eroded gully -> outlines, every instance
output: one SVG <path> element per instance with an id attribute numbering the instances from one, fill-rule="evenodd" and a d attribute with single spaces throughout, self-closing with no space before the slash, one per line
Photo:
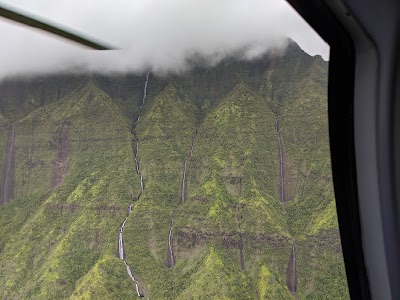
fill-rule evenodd
<path id="1" fill-rule="evenodd" d="M 7 202 L 11 199 L 12 195 L 12 187 L 13 167 L 12 169 L 14 158 L 14 153 L 15 135 L 16 135 L 14 126 L 11 126 L 8 133 L 8 138 L 6 148 L 6 160 L 4 172 L 4 176 L 3 189 L 2 198 L 0 201 L 0 203 L 5 203 Z"/>
<path id="2" fill-rule="evenodd" d="M 135 287 L 135 291 L 138 297 L 143 298 L 145 297 L 149 299 L 146 295 L 146 291 L 140 284 L 138 280 L 134 275 L 129 265 L 125 259 L 124 245 L 123 238 L 123 231 L 125 227 L 127 220 L 131 214 L 133 207 L 133 203 L 128 206 L 127 215 L 119 228 L 118 239 L 118 256 L 124 263 L 126 267 L 128 275 L 132 281 Z M 138 201 L 144 191 L 145 186 L 143 177 L 140 170 L 139 159 L 139 141 L 135 134 L 135 128 L 140 119 L 140 114 L 137 119 L 133 122 L 132 127 L 133 138 L 135 143 L 134 157 L 136 173 L 140 180 L 141 191 L 138 195 L 137 200 Z M 142 102 L 140 106 L 140 110 L 144 106 L 147 94 L 147 89 L 149 78 L 149 71 L 146 76 L 144 87 Z"/>
<path id="3" fill-rule="evenodd" d="M 241 227 L 241 224 L 242 216 L 240 212 L 241 211 L 241 207 L 240 203 L 237 203 L 237 209 L 236 207 L 237 212 L 236 214 L 239 236 L 238 249 L 239 247 L 239 255 L 241 271 L 245 269 L 244 248 L 243 235 Z M 239 178 L 239 199 L 242 195 L 242 183 L 243 175 L 242 172 Z"/>
<path id="4" fill-rule="evenodd" d="M 290 292 L 297 298 L 297 277 L 296 254 L 296 245 L 294 237 L 292 240 L 292 245 L 288 263 L 286 271 L 286 280 L 287 286 Z M 275 129 L 278 141 L 279 160 L 280 168 L 280 199 L 285 205 L 285 209 L 286 209 L 285 186 L 284 161 L 283 148 L 282 143 L 282 139 L 279 130 L 279 121 L 277 117 L 275 119 Z"/>
<path id="5" fill-rule="evenodd" d="M 197 129 L 194 137 L 193 137 L 191 146 L 189 154 L 187 158 L 184 162 L 182 181 L 181 188 L 181 205 L 186 201 L 187 195 L 187 177 L 186 173 L 187 169 L 187 162 L 192 156 L 195 144 L 195 139 L 197 135 Z M 168 238 L 168 243 L 167 262 L 167 266 L 168 268 L 172 268 L 174 266 L 175 262 L 175 258 L 173 250 L 172 235 L 172 230 L 174 225 L 174 221 L 175 217 L 178 207 L 177 207 L 172 214 L 170 226 Z"/>

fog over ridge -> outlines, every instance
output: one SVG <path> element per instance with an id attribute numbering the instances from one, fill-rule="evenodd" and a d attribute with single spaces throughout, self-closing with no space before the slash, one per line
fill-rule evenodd
<path id="1" fill-rule="evenodd" d="M 107 1 L 103 0 L 60 1 L 42 0 L 33 1 L 25 0 L 8 0 L 3 3 L 41 17 L 55 23 L 64 24 L 69 28 L 117 47 L 122 50 L 110 51 L 100 51 L 88 50 L 74 44 L 34 30 L 0 19 L 0 30 L 3 42 L 0 51 L 0 78 L 26 74 L 39 74 L 57 72 L 142 73 L 148 70 L 163 74 L 185 71 L 191 66 L 190 61 L 193 57 L 201 57 L 204 62 L 213 65 L 225 58 L 239 54 L 242 59 L 256 58 L 267 52 L 280 53 L 287 47 L 288 37 L 294 39 L 307 52 L 312 55 L 319 54 L 328 59 L 328 47 L 322 40 L 294 11 L 284 0 L 124 0 Z"/>

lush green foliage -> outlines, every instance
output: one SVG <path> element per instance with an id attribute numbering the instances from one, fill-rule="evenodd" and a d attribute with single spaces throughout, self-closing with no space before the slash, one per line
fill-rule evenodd
<path id="1" fill-rule="evenodd" d="M 12 84 L 8 82 L 3 88 L 6 92 L 0 98 L 0 149 L 6 149 L 8 118 L 16 127 L 14 200 L 0 207 L 0 298 L 47 299 L 136 299 L 135 290 L 122 261 L 117 258 L 117 239 L 118 229 L 127 212 L 129 204 L 135 204 L 123 230 L 126 259 L 150 299 L 294 299 L 286 286 L 286 269 L 293 239 L 297 244 L 298 299 L 349 299 L 338 234 L 335 206 L 330 170 L 326 107 L 326 83 L 327 65 L 319 58 L 310 58 L 295 45 L 291 45 L 284 56 L 263 58 L 254 62 L 227 61 L 212 69 L 198 68 L 182 76 L 159 78 L 151 75 L 144 107 L 140 110 L 145 76 L 130 75 L 110 78 L 98 76 L 68 79 L 63 77 L 24 83 L 25 88 L 22 96 L 11 93 Z M 286 203 L 280 201 L 278 138 L 274 128 L 278 117 L 284 152 Z M 168 235 L 173 217 L 172 242 L 176 264 L 171 268 L 167 267 Z M 139 144 L 139 163 L 146 187 L 140 195 L 140 180 L 135 170 L 134 155 L 137 140 Z M 60 149 L 67 145 L 67 167 L 57 169 Z M 185 160 L 187 164 L 186 198 L 182 203 L 182 182 Z M 0 170 L 4 165 L 5 151 L 0 151 Z M 132 121 L 140 115 L 140 119 L 132 129 Z M 55 184 L 54 177 L 61 177 L 63 182 Z"/>

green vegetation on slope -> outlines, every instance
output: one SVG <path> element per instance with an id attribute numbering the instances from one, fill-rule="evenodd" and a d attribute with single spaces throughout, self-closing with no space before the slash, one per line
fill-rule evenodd
<path id="1" fill-rule="evenodd" d="M 16 195 L 14 200 L 0 207 L 1 241 L 4 246 L 0 256 L 0 297 L 40 298 L 44 299 L 65 298 L 69 297 L 76 287 L 78 280 L 91 270 L 102 257 L 115 256 L 117 229 L 126 212 L 126 208 L 132 197 L 132 176 L 134 169 L 131 150 L 130 122 L 122 117 L 109 97 L 89 83 L 85 88 L 61 101 L 37 110 L 27 117 L 16 123 L 17 130 L 16 147 Z M 69 123 L 69 134 L 68 173 L 61 187 L 57 189 L 52 188 L 52 175 L 54 171 L 54 161 L 57 156 L 57 132 L 61 123 L 67 120 Z M 125 266 L 120 262 L 119 267 L 121 272 L 125 272 Z M 124 277 L 125 285 L 129 285 L 129 278 Z"/>
<path id="2" fill-rule="evenodd" d="M 145 106 L 141 109 L 145 76 L 128 75 L 116 77 L 91 76 L 24 81 L 22 92 L 14 93 L 12 81 L 0 85 L 0 114 L 12 120 L 16 129 L 15 154 L 16 162 L 14 199 L 0 208 L 0 298 L 47 299 L 136 299 L 136 293 L 122 261 L 117 258 L 117 233 L 130 203 L 135 204 L 123 230 L 126 259 L 149 299 L 294 299 L 286 285 L 286 271 L 293 237 L 297 244 L 298 299 L 349 299 L 339 240 L 330 168 L 326 108 L 326 82 L 327 66 L 319 57 L 311 58 L 294 45 L 290 45 L 285 55 L 264 57 L 254 62 L 227 61 L 214 68 L 196 68 L 188 74 L 166 78 L 150 75 Z M 280 202 L 278 138 L 275 129 L 275 118 L 279 119 L 284 155 L 286 203 Z M 141 189 L 134 161 L 135 139 L 139 144 L 138 158 L 145 189 L 138 200 Z M 173 215 L 172 242 L 175 266 L 167 268 L 168 237 Z M 5 149 L 8 123 L 0 117 L 0 149 Z M 187 196 L 182 204 L 182 177 L 187 159 Z M 4 164 L 5 150 L 0 155 L 0 170 Z M 140 119 L 132 130 L 132 123 L 140 114 Z"/>

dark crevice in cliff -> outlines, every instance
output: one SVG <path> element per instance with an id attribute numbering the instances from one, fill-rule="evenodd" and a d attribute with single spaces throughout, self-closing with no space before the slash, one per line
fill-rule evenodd
<path id="1" fill-rule="evenodd" d="M 8 137 L 6 145 L 5 154 L 5 160 L 3 172 L 3 180 L 1 190 L 0 204 L 3 204 L 9 201 L 13 198 L 14 194 L 15 169 L 15 139 L 16 135 L 15 126 L 11 125 L 8 132 Z"/>
<path id="2" fill-rule="evenodd" d="M 187 158 L 184 162 L 183 173 L 182 177 L 181 190 L 181 205 L 184 204 L 187 198 L 187 163 L 188 161 L 192 156 L 195 145 L 195 140 L 198 132 L 197 128 L 196 131 L 193 138 L 192 137 L 192 142 L 190 150 Z M 168 268 L 172 268 L 174 266 L 175 262 L 175 258 L 173 249 L 172 232 L 175 217 L 177 210 L 180 207 L 178 206 L 174 211 L 171 218 L 171 224 L 169 229 L 168 240 L 167 262 L 167 266 Z"/>
<path id="3" fill-rule="evenodd" d="M 278 142 L 279 166 L 280 170 L 279 179 L 280 199 L 283 202 L 285 202 L 285 181 L 284 166 L 284 162 L 283 149 L 281 136 L 279 132 L 279 122 L 277 116 L 275 119 L 275 129 L 277 136 Z"/>
<path id="4" fill-rule="evenodd" d="M 297 298 L 297 277 L 296 254 L 296 245 L 295 240 L 293 237 L 292 245 L 287 266 L 286 273 L 286 283 L 289 291 Z M 285 165 L 284 156 L 284 152 L 283 148 L 282 139 L 280 133 L 279 121 L 277 117 L 275 117 L 275 129 L 278 141 L 279 167 L 280 171 L 279 173 L 280 199 L 283 203 L 286 211 L 286 203 L 287 199 L 285 197 L 285 170 L 284 163 Z"/>
<path id="5" fill-rule="evenodd" d="M 244 270 L 245 268 L 244 251 L 243 232 L 242 234 L 241 223 L 242 217 L 240 213 L 240 211 L 241 207 L 239 203 L 237 205 L 237 221 L 238 225 L 239 239 L 238 246 L 239 250 L 240 264 L 241 270 Z"/>
<path id="6" fill-rule="evenodd" d="M 61 129 L 59 130 L 57 140 L 58 138 L 58 147 L 56 160 L 54 161 L 53 165 L 52 188 L 55 188 L 61 185 L 67 173 L 67 167 L 69 156 L 69 146 L 68 133 L 70 124 L 67 120 L 61 123 Z"/>
<path id="7" fill-rule="evenodd" d="M 241 207 L 240 203 L 237 203 L 236 214 L 238 227 L 239 239 L 238 243 L 239 253 L 239 257 L 241 270 L 245 270 L 244 250 L 243 233 L 242 234 L 241 224 L 242 218 L 241 211 Z M 243 175 L 241 174 L 239 178 L 239 197 L 241 197 L 242 191 L 242 183 Z"/>
<path id="8" fill-rule="evenodd" d="M 286 281 L 289 291 L 296 295 L 297 291 L 297 276 L 296 255 L 296 245 L 294 240 L 293 239 L 291 251 L 290 252 L 289 259 L 286 271 Z"/>

